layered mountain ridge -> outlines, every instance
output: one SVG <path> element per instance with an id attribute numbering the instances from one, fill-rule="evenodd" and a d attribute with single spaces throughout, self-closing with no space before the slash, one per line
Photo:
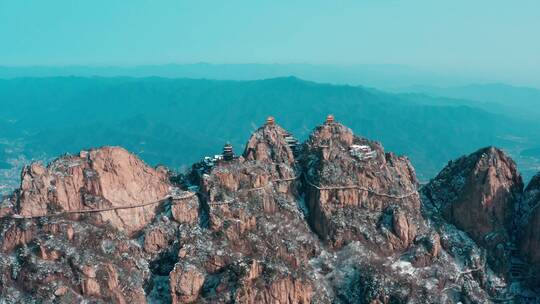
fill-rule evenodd
<path id="1" fill-rule="evenodd" d="M 217 148 L 227 140 L 236 147 L 243 147 L 245 141 L 263 120 L 270 114 L 280 118 L 279 123 L 303 141 L 307 139 L 313 126 L 319 124 L 319 118 L 330 112 L 336 115 L 340 121 L 360 134 L 383 142 L 386 149 L 408 156 L 413 163 L 418 177 L 423 183 L 435 176 L 448 161 L 484 146 L 502 147 L 518 164 L 526 181 L 535 174 L 540 163 L 540 126 L 536 120 L 515 119 L 508 110 L 498 114 L 490 107 L 480 107 L 478 102 L 464 102 L 415 94 L 396 94 L 361 86 L 334 85 L 314 82 L 292 77 L 246 81 L 223 81 L 207 79 L 174 79 L 154 77 L 142 78 L 114 77 L 46 77 L 0 80 L 0 98 L 3 102 L 0 112 L 0 193 L 6 194 L 19 187 L 21 167 L 33 160 L 47 162 L 67 151 L 75 152 L 93 147 L 107 145 L 120 145 L 153 166 L 164 164 L 171 168 L 188 168 L 203 155 L 214 154 Z"/>
<path id="2" fill-rule="evenodd" d="M 222 156 L 210 157 L 196 164 L 185 174 L 177 174 L 163 167 L 151 168 L 123 148 L 104 147 L 61 157 L 45 167 L 36 163 L 23 168 L 21 188 L 4 199 L 0 207 L 0 297 L 9 303 L 69 303 L 85 301 L 100 303 L 475 303 L 536 301 L 535 290 L 540 285 L 535 274 L 540 265 L 540 213 L 536 207 L 540 201 L 540 178 L 535 177 L 525 190 L 515 163 L 499 149 L 489 147 L 451 162 L 429 183 L 420 189 L 414 168 L 408 159 L 385 151 L 380 143 L 358 136 L 330 116 L 300 145 L 271 118 L 251 135 L 241 155 L 233 157 L 230 145 Z"/>

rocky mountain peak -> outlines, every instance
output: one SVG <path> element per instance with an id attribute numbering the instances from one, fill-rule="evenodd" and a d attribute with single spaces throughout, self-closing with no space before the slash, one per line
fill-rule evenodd
<path id="1" fill-rule="evenodd" d="M 520 198 L 523 188 L 523 182 L 515 164 L 502 150 L 492 147 L 487 147 L 448 163 L 446 167 L 425 187 L 423 191 L 434 208 L 447 220 L 470 235 L 475 241 L 487 248 L 494 263 L 499 265 L 495 267 L 500 270 L 504 269 L 508 259 L 509 250 L 506 245 L 512 240 L 514 228 L 514 208 Z"/>
<path id="2" fill-rule="evenodd" d="M 332 118 L 329 122 L 328 119 L 325 123 L 316 127 L 311 134 L 308 140 L 308 144 L 312 146 L 337 146 L 348 149 L 353 143 L 354 136 L 352 130 L 337 122 Z"/>
<path id="3" fill-rule="evenodd" d="M 420 204 L 416 190 L 417 183 L 414 170 L 407 159 L 386 153 L 379 143 L 355 136 L 351 130 L 339 123 L 332 117 L 313 131 L 305 145 L 302 163 L 306 187 L 306 197 L 310 212 L 310 222 L 316 232 L 325 240 L 334 246 L 340 247 L 351 241 L 361 238 L 368 243 L 378 243 L 382 250 L 394 251 L 408 247 L 416 233 L 415 219 L 419 217 Z M 398 237 L 391 240 L 386 237 L 378 238 L 382 233 L 375 223 L 381 219 L 384 212 L 390 212 L 397 217 L 394 221 Z M 371 227 L 369 233 L 357 233 L 365 227 Z M 360 218 L 355 214 L 364 214 Z M 396 209 L 395 213 L 389 209 Z"/>
<path id="4" fill-rule="evenodd" d="M 493 147 L 488 147 L 479 150 L 469 155 L 450 162 L 425 188 L 425 193 L 446 218 L 472 235 L 474 239 L 480 242 L 491 232 L 500 231 L 504 234 L 511 229 L 514 205 L 518 200 L 523 188 L 523 183 L 515 163 L 503 151 Z"/>
<path id="5" fill-rule="evenodd" d="M 512 226 L 507 216 L 521 193 L 522 182 L 513 162 L 498 149 L 487 148 L 452 162 L 419 194 L 414 168 L 408 159 L 385 151 L 380 143 L 356 135 L 330 115 L 300 147 L 294 137 L 270 118 L 249 138 L 242 156 L 234 157 L 232 145 L 225 145 L 223 154 L 205 158 L 187 173 L 172 176 L 166 168 L 152 168 L 122 148 L 106 147 L 61 157 L 45 167 L 36 163 L 23 169 L 21 189 L 0 204 L 0 298 L 13 302 L 35 299 L 39 301 L 115 303 L 284 303 L 485 303 L 507 299 L 507 278 L 493 271 L 484 254 L 487 248 L 491 257 L 504 252 Z M 539 215 L 529 216 L 521 247 L 523 252 L 536 252 Z M 526 189 L 533 202 L 540 183 L 535 180 Z M 534 264 L 540 258 L 529 254 L 526 260 Z"/>
<path id="6" fill-rule="evenodd" d="M 122 148 L 116 147 L 104 147 L 87 151 L 82 151 L 77 155 L 67 155 L 54 160 L 46 168 L 39 163 L 34 163 L 24 168 L 21 177 L 21 186 L 16 205 L 16 213 L 23 217 L 37 217 L 54 213 L 71 212 L 87 210 L 106 209 L 112 209 L 94 215 L 95 220 L 109 223 L 117 228 L 131 233 L 140 229 L 150 222 L 154 217 L 156 204 L 151 204 L 166 199 L 169 194 L 170 186 L 166 174 L 149 167 L 137 157 Z M 150 204 L 144 208 L 129 208 L 113 210 L 114 208 Z"/>
<path id="7" fill-rule="evenodd" d="M 185 247 L 189 256 L 182 256 L 172 271 L 170 278 L 173 303 L 210 302 L 227 302 L 233 300 L 239 303 L 310 303 L 314 292 L 314 279 L 307 275 L 308 262 L 319 249 L 318 243 L 305 222 L 296 202 L 298 196 L 297 187 L 298 180 L 294 167 L 294 154 L 286 137 L 290 135 L 270 118 L 266 124 L 253 133 L 247 144 L 243 156 L 229 161 L 220 160 L 198 180 L 204 221 L 202 225 L 208 228 L 203 236 L 193 235 L 198 240 Z M 216 280 L 222 292 L 202 294 L 207 280 Z"/>
<path id="8" fill-rule="evenodd" d="M 294 163 L 294 155 L 291 146 L 292 142 L 287 142 L 288 137 L 292 137 L 292 135 L 281 127 L 275 123 L 274 117 L 269 117 L 265 125 L 261 127 L 252 134 L 246 145 L 243 155 L 246 160 L 254 160 L 264 162 L 282 163 L 285 164 L 290 165 Z"/>

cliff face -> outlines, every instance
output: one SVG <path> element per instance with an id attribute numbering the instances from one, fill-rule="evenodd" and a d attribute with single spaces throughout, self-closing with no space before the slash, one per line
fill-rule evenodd
<path id="1" fill-rule="evenodd" d="M 369 303 L 483 303 L 508 298 L 506 274 L 496 275 L 483 250 L 508 240 L 513 221 L 511 210 L 520 193 L 521 181 L 512 162 L 498 150 L 487 149 L 452 163 L 419 194 L 414 170 L 407 158 L 385 152 L 379 143 L 356 136 L 346 127 L 331 119 L 315 129 L 299 151 L 288 133 L 271 119 L 250 137 L 241 156 L 230 159 L 204 160 L 185 175 L 173 176 L 163 168 L 154 169 L 121 148 L 102 148 L 60 158 L 46 167 L 35 164 L 23 169 L 21 189 L 0 203 L 0 298 L 13 302 L 30 300 L 69 303 L 85 301 L 101 303 Z M 533 252 L 538 245 L 535 239 L 537 224 L 536 215 L 530 214 L 522 240 L 523 252 Z M 536 183 L 532 183 L 525 195 L 535 201 Z M 529 262 L 537 264 L 537 257 L 529 253 Z"/>
<path id="2" fill-rule="evenodd" d="M 306 152 L 302 160 L 307 203 L 310 210 L 309 219 L 310 223 L 319 236 L 333 247 L 339 248 L 351 241 L 358 240 L 378 248 L 387 255 L 397 250 L 402 250 L 408 248 L 416 236 L 420 219 L 420 200 L 416 190 L 417 182 L 414 170 L 407 159 L 385 152 L 380 144 L 363 138 L 355 137 L 351 130 L 336 122 L 326 123 L 315 130 L 305 145 Z M 352 145 L 369 147 L 372 157 L 364 159 L 352 155 L 350 151 Z"/>
<path id="3" fill-rule="evenodd" d="M 0 220 L 0 268 L 2 273 L 0 297 L 8 302 L 25 302 L 25 295 L 42 300 L 54 298 L 62 302 L 78 302 L 88 299 L 98 299 L 104 302 L 129 303 L 146 303 L 145 283 L 151 278 L 147 260 L 151 259 L 144 249 L 167 245 L 147 237 L 143 249 L 132 239 L 154 220 L 170 191 L 170 185 L 166 173 L 149 167 L 136 157 L 122 148 L 106 147 L 93 150 L 80 152 L 78 156 L 64 156 L 52 162 L 46 167 L 35 163 L 23 169 L 20 189 L 12 196 L 4 201 L 4 218 Z"/>
<path id="4" fill-rule="evenodd" d="M 523 208 L 528 210 L 534 208 L 534 207 L 540 200 L 540 173 L 537 173 L 531 180 L 525 189 L 523 197 Z"/>
<path id="5" fill-rule="evenodd" d="M 36 162 L 23 169 L 21 186 L 17 203 L 16 211 L 23 217 L 34 217 L 56 212 L 64 212 L 122 207 L 147 204 L 165 199 L 169 192 L 169 185 L 166 175 L 149 167 L 136 157 L 122 148 L 108 147 L 100 149 L 82 152 L 77 156 L 65 156 L 54 161 L 46 168 Z M 92 215 L 96 221 L 107 222 L 114 227 L 131 233 L 139 230 L 150 222 L 155 215 L 155 204 L 139 208 L 128 208 L 102 212 Z"/>
<path id="6" fill-rule="evenodd" d="M 529 272 L 529 274 L 536 274 L 540 268 L 540 213 L 539 209 L 540 203 L 540 173 L 535 175 L 525 190 L 522 203 L 521 210 L 523 211 L 520 223 L 520 232 L 518 244 L 518 247 L 520 254 L 532 267 Z M 530 281 L 531 284 L 538 286 L 540 285 L 540 280 L 536 275 L 532 275 Z"/>
<path id="7" fill-rule="evenodd" d="M 506 267 L 505 263 L 509 258 L 509 250 L 508 245 L 514 230 L 514 211 L 523 190 L 523 183 L 514 162 L 500 150 L 490 147 L 479 150 L 468 156 L 452 161 L 424 188 L 424 192 L 429 199 L 430 204 L 440 212 L 445 219 L 467 233 L 479 244 L 487 248 L 497 269 L 501 271 Z"/>

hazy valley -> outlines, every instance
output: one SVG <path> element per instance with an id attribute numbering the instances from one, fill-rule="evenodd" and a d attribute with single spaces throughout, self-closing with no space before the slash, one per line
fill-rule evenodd
<path id="1" fill-rule="evenodd" d="M 51 77 L 47 78 L 23 78 L 0 80 L 0 97 L 2 104 L 0 111 L 0 177 L 4 192 L 17 186 L 22 165 L 32 160 L 48 160 L 52 157 L 67 151 L 75 152 L 85 148 L 107 145 L 122 145 L 152 165 L 163 164 L 181 171 L 204 156 L 219 153 L 218 147 L 229 141 L 237 150 L 244 145 L 245 138 L 269 115 L 275 116 L 278 122 L 300 139 L 305 139 L 315 125 L 330 112 L 359 134 L 380 140 L 387 149 L 409 156 L 416 168 L 420 180 L 424 182 L 431 178 L 451 159 L 485 146 L 496 145 L 507 151 L 516 161 L 526 180 L 540 169 L 540 125 L 536 119 L 524 119 L 519 113 L 528 116 L 534 115 L 534 98 L 527 104 L 506 102 L 498 100 L 479 102 L 480 96 L 473 100 L 464 99 L 455 93 L 443 98 L 443 93 L 410 88 L 420 93 L 390 93 L 366 87 L 322 84 L 291 77 L 246 81 L 236 81 L 156 78 Z"/>

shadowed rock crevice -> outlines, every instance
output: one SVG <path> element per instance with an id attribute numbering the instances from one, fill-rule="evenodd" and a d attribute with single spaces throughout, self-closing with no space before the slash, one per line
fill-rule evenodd
<path id="1" fill-rule="evenodd" d="M 534 288 L 540 288 L 540 275 L 538 275 L 540 268 L 540 207 L 540 174 L 535 175 L 525 190 L 522 202 L 518 211 L 520 217 L 517 223 L 519 234 L 517 240 L 518 240 L 516 248 L 520 258 L 528 264 L 520 263 L 520 260 L 514 261 L 513 265 L 519 280 L 524 281 L 525 284 Z"/>

